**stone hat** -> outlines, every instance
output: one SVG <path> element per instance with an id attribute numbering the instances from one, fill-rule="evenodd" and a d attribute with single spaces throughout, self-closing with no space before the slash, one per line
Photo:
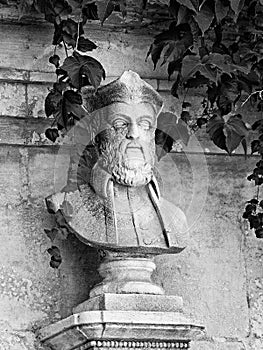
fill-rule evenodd
<path id="1" fill-rule="evenodd" d="M 124 72 L 118 79 L 106 85 L 99 88 L 95 94 L 91 93 L 90 89 L 84 90 L 83 93 L 83 100 L 85 108 L 87 109 L 89 113 L 112 104 L 116 102 L 131 103 L 139 103 L 146 102 L 152 105 L 155 109 L 157 116 L 161 110 L 163 105 L 163 101 L 159 93 L 149 84 L 140 78 L 138 74 L 130 70 Z"/>

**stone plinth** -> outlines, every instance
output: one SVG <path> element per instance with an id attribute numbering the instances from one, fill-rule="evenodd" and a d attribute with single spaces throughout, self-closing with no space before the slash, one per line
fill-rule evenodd
<path id="1" fill-rule="evenodd" d="M 172 348 L 188 348 L 190 341 L 203 334 L 204 328 L 183 315 L 183 301 L 181 297 L 163 295 L 163 289 L 151 282 L 151 275 L 155 267 L 154 262 L 148 258 L 113 257 L 104 259 L 99 269 L 100 274 L 105 279 L 91 290 L 90 298 L 73 309 L 73 315 L 41 330 L 39 334 L 40 341 L 54 350 L 83 350 L 91 348 L 105 350 L 125 348 L 131 349 Z"/>
<path id="2" fill-rule="evenodd" d="M 108 349 L 115 348 L 134 348 L 142 349 L 161 348 L 188 348 L 190 341 L 201 335 L 203 331 L 203 327 L 195 324 L 178 312 L 130 311 L 87 311 L 75 314 L 54 324 L 42 329 L 39 334 L 39 339 L 53 350 L 83 350 L 91 348 L 104 348 Z"/>
<path id="3" fill-rule="evenodd" d="M 120 310 L 125 311 L 141 311 L 176 312 L 182 312 L 183 305 L 183 301 L 182 297 L 177 296 L 173 296 L 136 294 L 121 294 L 105 293 L 105 294 L 91 298 L 80 304 L 72 310 L 75 313 L 79 313 L 84 311 L 97 310 L 101 310 L 116 311 Z"/>

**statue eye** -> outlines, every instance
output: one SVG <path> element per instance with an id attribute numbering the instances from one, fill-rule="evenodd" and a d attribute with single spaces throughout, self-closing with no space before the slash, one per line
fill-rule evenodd
<path id="1" fill-rule="evenodd" d="M 118 129 L 125 128 L 127 126 L 127 122 L 123 120 L 117 120 L 113 123 L 113 127 L 116 129 Z"/>
<path id="2" fill-rule="evenodd" d="M 139 122 L 139 126 L 145 130 L 149 130 L 151 128 L 151 124 L 150 121 L 146 120 L 142 120 Z"/>

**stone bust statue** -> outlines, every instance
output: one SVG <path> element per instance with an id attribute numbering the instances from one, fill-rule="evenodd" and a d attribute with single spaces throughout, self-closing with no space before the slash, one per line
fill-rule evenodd
<path id="1" fill-rule="evenodd" d="M 73 211 L 70 217 L 66 217 L 69 227 L 77 236 L 80 240 L 89 245 L 115 253 L 128 253 L 134 256 L 154 255 L 180 252 L 186 245 L 188 236 L 186 219 L 184 213 L 176 206 L 162 198 L 155 174 L 155 133 L 158 116 L 162 109 L 163 103 L 161 96 L 147 83 L 140 78 L 138 74 L 131 71 L 125 71 L 120 78 L 105 86 L 101 87 L 93 97 L 88 97 L 84 94 L 84 104 L 90 115 L 79 122 L 92 131 L 95 150 L 95 155 L 87 173 L 84 183 L 78 185 L 78 190 L 68 192 L 65 199 L 72 205 Z M 47 204 L 56 212 L 60 211 L 63 216 L 62 195 L 56 194 L 47 198 Z"/>

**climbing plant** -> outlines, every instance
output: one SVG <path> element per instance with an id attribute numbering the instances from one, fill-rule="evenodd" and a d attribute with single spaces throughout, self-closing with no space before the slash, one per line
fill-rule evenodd
<path id="1" fill-rule="evenodd" d="M 152 60 L 153 69 L 165 65 L 167 69 L 167 79 L 173 81 L 171 93 L 181 105 L 181 114 L 179 118 L 172 113 L 164 113 L 159 117 L 156 135 L 156 143 L 161 146 L 163 151 L 159 154 L 159 158 L 172 149 L 173 141 L 180 139 L 187 144 L 190 135 L 203 127 L 215 145 L 230 155 L 241 144 L 246 155 L 247 151 L 247 138 L 250 131 L 258 131 L 258 138 L 252 141 L 251 147 L 252 153 L 259 153 L 261 158 L 248 180 L 253 181 L 258 189 L 256 197 L 248 202 L 243 216 L 250 221 L 250 227 L 254 229 L 257 237 L 263 238 L 263 201 L 259 199 L 259 187 L 263 182 L 263 120 L 258 120 L 251 126 L 243 120 L 242 107 L 248 103 L 258 111 L 263 111 L 263 0 L 95 0 L 20 0 L 19 7 L 21 16 L 29 11 L 34 10 L 43 14 L 46 20 L 53 25 L 53 38 L 54 52 L 49 61 L 54 67 L 57 79 L 45 100 L 45 110 L 47 117 L 54 117 L 53 125 L 46 130 L 46 136 L 54 142 L 61 132 L 68 130 L 87 113 L 82 104 L 81 88 L 91 85 L 95 94 L 105 75 L 105 71 L 101 63 L 93 57 L 91 52 L 98 47 L 86 34 L 88 21 L 99 20 L 102 25 L 111 19 L 118 26 L 130 29 L 153 25 L 158 32 L 158 26 L 164 27 L 157 15 L 159 11 L 166 14 L 165 18 L 166 28 L 154 36 L 146 58 Z M 197 115 L 192 112 L 188 97 L 189 89 L 200 88 L 203 94 L 201 112 Z M 57 267 L 61 261 L 59 253 L 54 246 L 49 252 L 53 258 L 53 267 Z M 62 59 L 57 53 L 57 47 L 64 47 L 65 55 Z M 47 231 L 48 235 L 53 239 L 58 231 Z M 149 20 L 149 13 L 154 14 Z"/>

